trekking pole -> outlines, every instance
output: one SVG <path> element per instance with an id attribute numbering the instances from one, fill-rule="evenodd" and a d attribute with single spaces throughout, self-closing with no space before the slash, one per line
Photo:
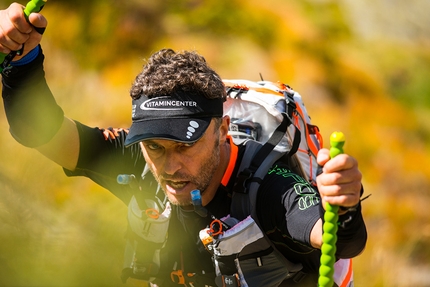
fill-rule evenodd
<path id="1" fill-rule="evenodd" d="M 23 11 L 25 16 L 28 22 L 28 18 L 31 13 L 38 12 L 41 10 L 47 0 L 32 0 L 27 3 L 27 4 Z M 8 67 L 10 63 L 13 59 L 18 53 L 18 51 L 13 51 L 8 54 L 0 53 L 0 73 L 7 67 Z"/>
<path id="2" fill-rule="evenodd" d="M 338 217 L 338 212 L 339 206 L 333 205 L 326 203 L 326 206 L 324 216 L 323 232 L 320 263 L 318 285 L 320 287 L 332 287 L 334 283 L 333 277 L 334 273 L 334 266 L 336 259 L 335 255 L 336 251 L 336 247 L 338 224 L 337 225 Z M 330 142 L 331 146 L 330 151 L 330 158 L 332 158 L 343 153 L 343 146 L 345 142 L 345 138 L 342 132 L 334 132 L 330 137 Z"/>

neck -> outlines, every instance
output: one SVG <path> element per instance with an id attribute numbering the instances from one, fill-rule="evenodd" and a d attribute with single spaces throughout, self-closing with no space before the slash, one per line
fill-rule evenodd
<path id="1" fill-rule="evenodd" d="M 212 178 L 210 183 L 208 187 L 204 192 L 205 196 L 202 198 L 203 202 L 203 206 L 207 205 L 213 198 L 214 197 L 225 173 L 230 159 L 230 144 L 226 140 L 220 147 L 220 162 L 218 167 Z"/>

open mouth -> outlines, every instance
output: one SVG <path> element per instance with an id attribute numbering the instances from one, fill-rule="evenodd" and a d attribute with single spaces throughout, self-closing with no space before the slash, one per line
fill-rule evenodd
<path id="1" fill-rule="evenodd" d="M 167 187 L 172 189 L 176 191 L 178 191 L 184 188 L 189 182 L 187 181 L 172 181 L 166 180 L 165 182 Z"/>

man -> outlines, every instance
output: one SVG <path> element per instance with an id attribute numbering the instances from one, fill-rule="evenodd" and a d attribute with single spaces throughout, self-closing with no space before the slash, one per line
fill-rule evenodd
<path id="1" fill-rule="evenodd" d="M 43 67 L 43 54 L 39 43 L 41 39 L 40 28 L 46 27 L 47 20 L 39 13 L 31 13 L 28 24 L 23 14 L 21 5 L 12 3 L 8 9 L 0 11 L 0 51 L 4 53 L 24 48 L 21 56 L 15 58 L 11 65 L 3 71 L 2 76 L 4 105 L 12 136 L 23 145 L 34 148 L 63 167 L 68 176 L 86 176 L 107 189 L 128 204 L 133 195 L 138 196 L 131 186 L 117 184 L 117 174 L 140 174 L 146 165 L 172 205 L 172 209 L 167 240 L 161 249 L 161 262 L 159 270 L 153 274 L 159 286 L 216 286 L 216 278 L 211 255 L 196 242 L 200 231 L 209 225 L 214 218 L 222 218 L 230 213 L 231 195 L 236 179 L 238 167 L 243 156 L 244 147 L 234 145 L 228 134 L 229 116 L 223 116 L 223 102 L 226 96 L 225 88 L 219 75 L 209 67 L 203 57 L 193 52 L 178 53 L 168 49 L 160 51 L 151 56 L 143 70 L 136 78 L 131 89 L 133 118 L 133 124 L 129 130 L 121 130 L 92 128 L 65 117 L 62 110 L 56 103 L 45 81 Z M 301 180 L 280 163 L 284 174 L 271 173 L 266 176 L 261 184 L 256 209 L 262 229 L 276 244 L 293 267 L 284 271 L 272 286 L 314 286 L 317 278 L 322 234 L 321 211 L 326 202 L 343 207 L 339 213 L 342 226 L 339 230 L 336 257 L 341 258 L 352 258 L 363 251 L 367 238 L 366 230 L 361 214 L 360 197 L 362 192 L 360 172 L 355 158 L 345 154 L 330 159 L 328 150 L 324 149 L 318 153 L 318 163 L 323 166 L 321 174 L 317 177 L 318 191 L 310 185 L 298 185 Z M 202 206 L 211 214 L 212 218 L 201 216 L 195 212 L 190 192 L 194 190 L 200 190 Z M 306 209 L 299 208 L 298 201 L 305 194 L 316 199 L 314 204 Z M 247 266 L 243 272 L 249 286 L 256 286 Z M 298 284 L 296 273 L 307 274 Z M 300 192 L 294 189 L 300 186 Z"/>

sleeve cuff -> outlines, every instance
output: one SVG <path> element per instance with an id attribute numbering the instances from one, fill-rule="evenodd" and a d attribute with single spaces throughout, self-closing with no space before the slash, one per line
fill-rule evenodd
<path id="1" fill-rule="evenodd" d="M 38 55 L 40 51 L 40 45 L 39 45 L 32 50 L 26 55 L 22 58 L 16 61 L 13 61 L 9 64 L 12 66 L 22 66 L 27 64 L 33 61 Z"/>

